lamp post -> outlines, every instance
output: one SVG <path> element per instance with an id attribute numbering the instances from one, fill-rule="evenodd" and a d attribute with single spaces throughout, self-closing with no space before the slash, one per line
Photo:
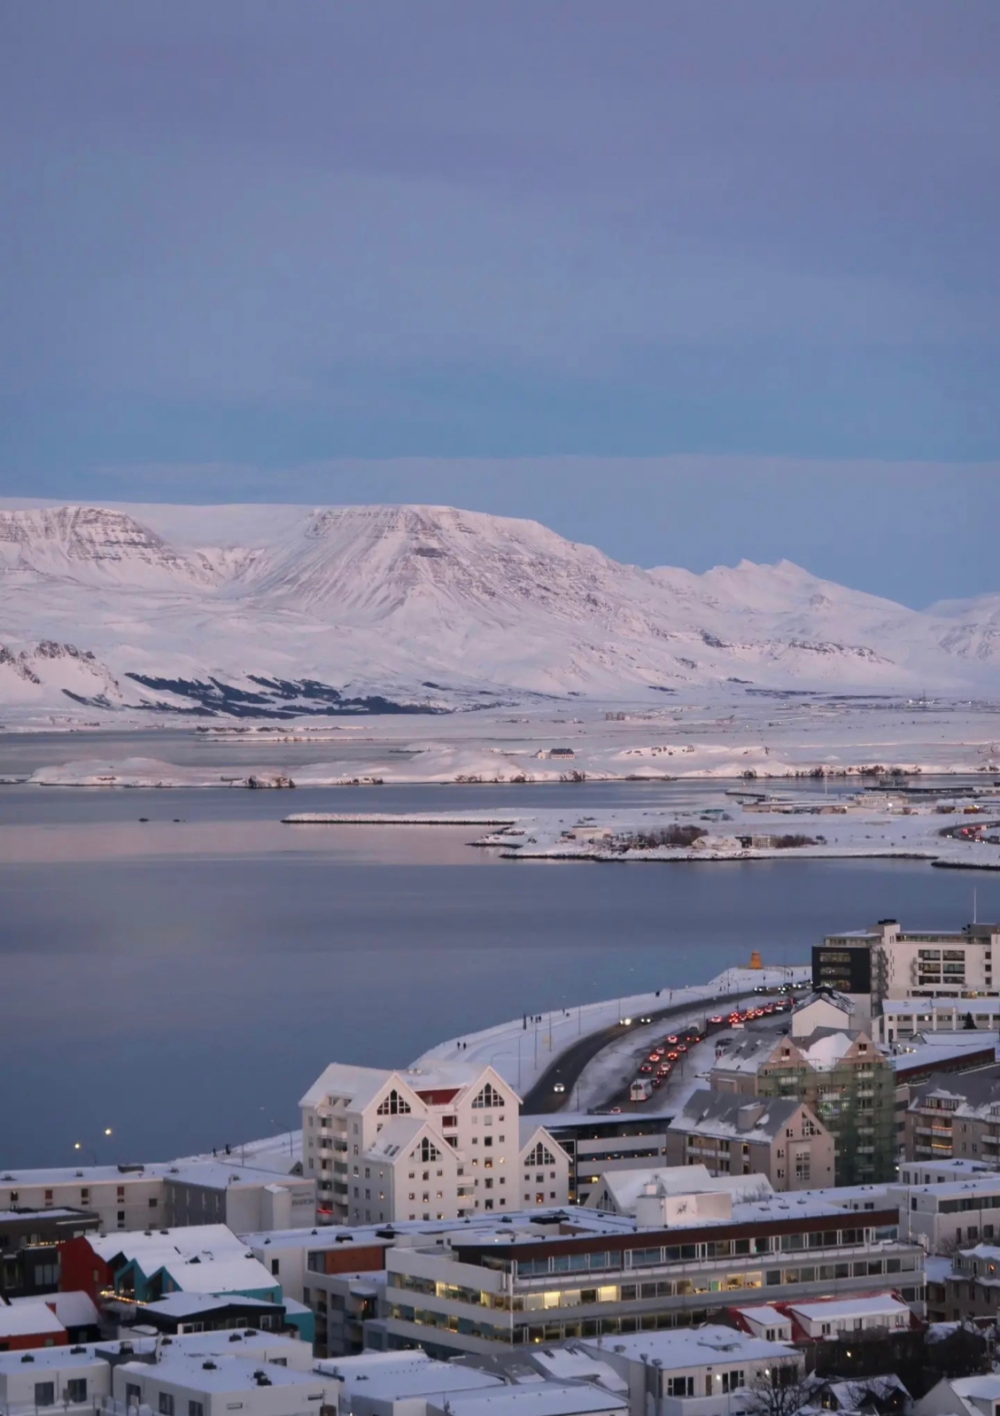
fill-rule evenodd
<path id="1" fill-rule="evenodd" d="M 95 1166 L 98 1164 L 96 1155 L 93 1149 L 89 1147 L 78 1141 L 74 1143 L 73 1149 L 77 1152 L 83 1152 L 91 1157 L 91 1163 Z"/>

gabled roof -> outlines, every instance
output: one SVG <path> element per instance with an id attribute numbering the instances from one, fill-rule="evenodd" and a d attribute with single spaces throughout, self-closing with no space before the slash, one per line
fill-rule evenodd
<path id="1" fill-rule="evenodd" d="M 798 1099 L 752 1098 L 702 1089 L 692 1093 L 670 1125 L 667 1130 L 728 1139 L 769 1143 L 774 1140 L 799 1112 L 803 1105 Z"/>

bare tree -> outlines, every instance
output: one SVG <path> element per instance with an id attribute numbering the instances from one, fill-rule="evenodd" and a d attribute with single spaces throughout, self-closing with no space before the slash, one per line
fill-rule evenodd
<path id="1" fill-rule="evenodd" d="M 756 1416 L 794 1416 L 814 1399 L 814 1384 L 807 1379 L 798 1363 L 794 1362 L 777 1363 L 757 1374 L 747 1385 L 748 1398 L 746 1408 Z"/>

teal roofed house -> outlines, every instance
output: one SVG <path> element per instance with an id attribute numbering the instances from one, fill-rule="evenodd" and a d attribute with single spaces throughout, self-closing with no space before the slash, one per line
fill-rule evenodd
<path id="1" fill-rule="evenodd" d="M 296 1328 L 303 1340 L 313 1341 L 314 1314 L 295 1303 L 291 1312 L 284 1303 L 282 1286 L 226 1225 L 206 1225 L 93 1237 L 91 1247 L 110 1269 L 115 1297 L 126 1303 L 150 1304 L 175 1294 L 237 1296 L 286 1306 L 286 1323 Z"/>

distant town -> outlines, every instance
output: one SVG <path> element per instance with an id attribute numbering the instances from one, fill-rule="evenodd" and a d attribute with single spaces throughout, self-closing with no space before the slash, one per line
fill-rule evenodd
<path id="1" fill-rule="evenodd" d="M 704 985 L 519 1019 L 440 1046 L 404 1070 L 331 1063 L 300 1097 L 301 1130 L 176 1161 L 0 1172 L 0 1408 L 9 1416 L 45 1408 L 160 1416 L 295 1416 L 313 1410 L 347 1416 L 484 1416 L 527 1407 L 541 1416 L 723 1416 L 831 1411 L 920 1416 L 994 1416 L 1000 1388 L 994 1357 L 1000 1277 L 1000 925 L 973 923 L 944 933 L 882 922 L 817 942 L 809 965 L 774 970 L 759 958 Z"/>

